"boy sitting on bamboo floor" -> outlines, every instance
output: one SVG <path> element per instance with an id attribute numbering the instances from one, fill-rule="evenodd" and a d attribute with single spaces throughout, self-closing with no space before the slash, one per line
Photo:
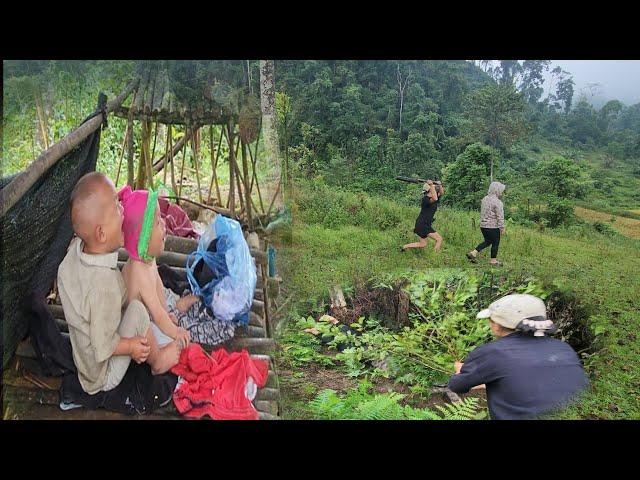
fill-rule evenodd
<path id="1" fill-rule="evenodd" d="M 154 374 L 164 373 L 178 362 L 180 350 L 175 342 L 160 349 L 150 327 L 149 315 L 140 301 L 131 301 L 126 304 L 126 292 L 124 280 L 117 266 L 118 250 L 124 243 L 122 228 L 123 210 L 112 182 L 104 174 L 93 172 L 82 177 L 75 186 L 70 199 L 72 225 L 76 236 L 72 241 L 67 253 L 58 270 L 57 280 L 62 304 L 68 324 L 74 359 L 78 372 L 79 381 L 84 391 L 89 394 L 112 390 L 122 381 L 132 359 L 138 363 L 148 362 Z"/>
<path id="2" fill-rule="evenodd" d="M 199 299 L 196 295 L 190 295 L 183 297 L 176 301 L 173 293 L 164 287 L 159 274 L 155 258 L 163 252 L 166 235 L 165 221 L 161 217 L 157 192 L 144 190 L 133 190 L 127 185 L 118 192 L 124 211 L 124 220 L 122 226 L 124 237 L 124 246 L 129 254 L 129 258 L 122 271 L 127 291 L 127 298 L 129 302 L 141 301 L 149 312 L 152 319 L 151 327 L 159 346 L 170 345 L 176 342 L 181 350 L 190 343 L 190 333 L 179 326 L 178 320 L 173 312 L 184 313 Z M 171 309 L 167 300 L 172 302 Z"/>

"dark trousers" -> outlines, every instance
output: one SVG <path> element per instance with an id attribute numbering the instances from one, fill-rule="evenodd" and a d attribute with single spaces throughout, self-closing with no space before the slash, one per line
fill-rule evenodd
<path id="1" fill-rule="evenodd" d="M 479 252 L 485 248 L 491 245 L 491 258 L 496 258 L 497 256 L 499 243 L 500 243 L 500 228 L 482 228 L 481 226 L 481 231 L 485 240 L 477 246 L 476 249 Z"/>

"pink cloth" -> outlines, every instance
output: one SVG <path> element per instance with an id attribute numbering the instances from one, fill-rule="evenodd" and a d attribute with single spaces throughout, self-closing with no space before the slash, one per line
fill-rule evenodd
<path id="1" fill-rule="evenodd" d="M 138 245 L 148 197 L 148 191 L 144 190 L 139 190 L 133 191 L 129 185 L 125 185 L 117 194 L 122 204 L 124 211 L 124 219 L 122 227 L 124 235 L 124 246 L 131 258 L 139 261 L 141 260 L 138 254 Z"/>
<path id="2" fill-rule="evenodd" d="M 181 352 L 179 363 L 171 369 L 171 372 L 183 378 L 173 394 L 173 399 L 178 411 L 186 417 L 197 418 L 207 415 L 214 419 L 225 420 L 257 420 L 259 415 L 248 396 L 252 386 L 264 387 L 268 376 L 268 363 L 263 360 L 253 360 L 245 349 L 240 352 L 229 353 L 222 348 L 216 349 L 209 357 L 199 344 L 191 344 Z"/>
<path id="3" fill-rule="evenodd" d="M 198 239 L 199 237 L 198 233 L 194 230 L 191 222 L 187 214 L 176 204 L 171 203 L 167 200 L 163 198 L 159 198 L 160 212 L 162 217 L 165 221 L 168 235 L 169 234 L 182 237 Z"/>

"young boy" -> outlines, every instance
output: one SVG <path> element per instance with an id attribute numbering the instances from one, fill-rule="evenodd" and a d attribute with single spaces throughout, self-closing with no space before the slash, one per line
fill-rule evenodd
<path id="1" fill-rule="evenodd" d="M 465 393 L 474 387 L 485 385 L 489 410 L 491 419 L 531 419 L 564 406 L 588 386 L 588 379 L 574 350 L 565 342 L 544 336 L 556 330 L 554 324 L 546 318 L 546 308 L 542 299 L 526 294 L 512 294 L 495 301 L 486 309 L 478 313 L 478 318 L 488 318 L 491 329 L 497 340 L 478 347 L 469 354 L 464 363 L 456 362 L 454 375 L 449 380 L 449 389 L 457 393 Z"/>
<path id="2" fill-rule="evenodd" d="M 174 303 L 175 295 L 166 291 L 159 275 L 155 258 L 163 252 L 166 235 L 165 223 L 161 216 L 156 192 L 144 190 L 133 191 L 126 185 L 118 194 L 124 209 L 123 231 L 124 235 L 124 246 L 130 256 L 122 271 L 127 291 L 128 302 L 141 301 L 148 310 L 153 321 L 151 325 L 157 342 L 161 346 L 176 340 L 181 348 L 188 346 L 190 339 L 189 332 L 179 326 L 176 316 L 170 311 L 167 298 L 172 301 L 172 309 L 182 314 L 199 299 L 194 295 L 184 297 Z"/>
<path id="3" fill-rule="evenodd" d="M 113 389 L 121 382 L 132 359 L 138 363 L 148 361 L 154 374 L 164 373 L 179 361 L 179 349 L 175 342 L 159 349 L 150 327 L 148 314 L 141 302 L 130 302 L 123 315 L 121 310 L 126 298 L 125 284 L 117 266 L 118 250 L 123 244 L 122 222 L 123 212 L 113 183 L 102 173 L 92 172 L 82 177 L 75 186 L 70 199 L 72 225 L 77 237 L 73 239 L 66 255 L 58 270 L 57 280 L 62 304 L 68 324 L 74 359 L 80 383 L 86 393 L 92 394 Z"/>

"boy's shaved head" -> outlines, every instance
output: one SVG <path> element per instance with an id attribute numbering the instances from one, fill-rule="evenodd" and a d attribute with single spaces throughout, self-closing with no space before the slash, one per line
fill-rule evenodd
<path id="1" fill-rule="evenodd" d="M 83 176 L 77 183 L 73 190 L 70 198 L 71 218 L 74 231 L 81 239 L 87 243 L 92 243 L 94 233 L 97 226 L 105 222 L 108 216 L 113 210 L 113 206 L 115 191 L 115 187 L 109 178 L 102 173 L 96 172 L 92 172 Z"/>

